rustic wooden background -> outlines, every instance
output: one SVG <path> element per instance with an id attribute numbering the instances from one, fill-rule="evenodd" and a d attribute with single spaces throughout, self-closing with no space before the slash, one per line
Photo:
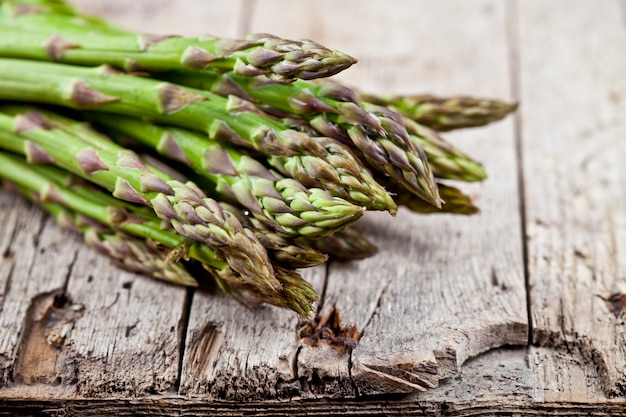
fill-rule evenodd
<path id="1" fill-rule="evenodd" d="M 462 187 L 475 196 L 482 213 L 469 218 L 442 215 L 421 217 L 402 210 L 395 219 L 383 214 L 368 215 L 362 223 L 381 249 L 379 255 L 364 261 L 318 267 L 304 273 L 322 294 L 318 316 L 336 311 L 343 325 L 355 325 L 363 336 L 354 351 L 330 345 L 309 346 L 297 338 L 298 317 L 270 307 L 249 311 L 221 294 L 188 291 L 116 269 L 28 203 L 0 191 L 0 415 L 182 415 L 188 413 L 307 415 L 327 414 L 442 415 L 525 415 L 593 413 L 604 416 L 625 411 L 626 355 L 624 314 L 626 303 L 626 135 L 626 2 L 622 0 L 499 1 L 495 0 L 303 0 L 292 2 L 276 0 L 136 0 L 75 0 L 83 10 L 145 32 L 192 34 L 210 33 L 235 38 L 251 32 L 269 32 L 289 38 L 310 38 L 359 58 L 358 64 L 336 78 L 372 93 L 470 94 L 521 102 L 517 115 L 485 128 L 455 132 L 445 136 L 484 163 L 490 176 L 487 182 Z"/>

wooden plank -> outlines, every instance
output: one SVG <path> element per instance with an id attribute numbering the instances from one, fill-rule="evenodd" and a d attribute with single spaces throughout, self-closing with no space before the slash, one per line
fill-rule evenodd
<path id="1" fill-rule="evenodd" d="M 583 1 L 519 2 L 519 37 L 522 116 L 522 140 L 529 274 L 533 340 L 538 345 L 559 348 L 576 355 L 598 368 L 607 394 L 623 394 L 626 383 L 626 347 L 623 302 L 626 284 L 626 180 L 622 174 L 622 162 L 626 156 L 626 143 L 623 139 L 626 132 L 626 36 L 617 0 L 592 3 Z"/>
<path id="2" fill-rule="evenodd" d="M 374 258 L 344 265 L 332 265 L 322 315 L 336 307 L 345 325 L 354 324 L 364 335 L 352 355 L 346 350 L 341 357 L 331 356 L 326 367 L 336 367 L 337 392 L 348 392 L 356 387 L 363 394 L 419 390 L 437 385 L 440 379 L 454 376 L 465 359 L 504 344 L 525 344 L 527 340 L 526 314 L 513 128 L 510 120 L 488 129 L 451 135 L 461 148 L 468 149 L 485 164 L 491 178 L 483 185 L 465 188 L 477 196 L 483 213 L 472 218 L 445 216 L 423 217 L 401 211 L 395 220 L 383 214 L 368 216 L 363 225 L 382 251 Z M 281 35 L 310 37 L 354 55 L 361 62 L 338 76 L 345 82 L 378 93 L 405 93 L 471 94 L 510 99 L 510 85 L 503 4 L 495 1 L 441 3 L 433 1 L 351 2 L 317 1 L 283 9 L 286 19 L 272 20 L 282 2 L 266 2 L 253 15 L 253 31 L 261 31 L 269 28 Z M 311 372 L 320 367 L 320 355 L 309 354 L 306 346 L 300 354 L 300 372 Z M 347 370 L 353 378 L 341 378 Z M 341 359 L 345 366 L 335 365 Z"/>

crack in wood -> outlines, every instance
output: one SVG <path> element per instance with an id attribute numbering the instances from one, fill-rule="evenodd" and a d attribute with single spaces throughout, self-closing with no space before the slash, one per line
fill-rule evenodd
<path id="1" fill-rule="evenodd" d="M 18 228 L 17 228 L 14 223 L 14 226 L 11 231 L 7 246 L 5 249 L 2 254 L 3 259 L 8 260 L 13 258 L 14 254 L 14 252 L 11 247 L 11 244 L 14 240 L 18 231 Z"/>
<path id="2" fill-rule="evenodd" d="M 66 274 L 64 278 L 63 288 L 62 289 L 63 293 L 66 293 L 68 290 L 68 286 L 70 278 L 72 275 L 76 262 L 77 262 L 79 250 L 77 250 L 79 249 L 75 250 L 71 261 L 68 266 Z"/>
<path id="3" fill-rule="evenodd" d="M 300 353 L 302 350 L 302 345 L 300 342 L 296 348 L 294 354 L 293 354 L 290 362 L 292 374 L 292 378 L 293 380 L 297 380 L 299 376 L 299 367 L 298 362 Z"/>
<path id="4" fill-rule="evenodd" d="M 529 264 L 528 243 L 528 230 L 527 226 L 528 218 L 526 208 L 526 192 L 524 180 L 525 176 L 524 167 L 524 160 L 522 122 L 522 113 L 519 109 L 513 116 L 513 122 L 515 149 L 517 166 L 517 183 L 522 244 L 523 274 L 524 278 L 528 329 L 528 344 L 533 344 L 533 327 Z M 505 3 L 505 21 L 507 25 L 506 36 L 506 44 L 508 53 L 510 89 L 515 102 L 519 103 L 521 98 L 520 41 L 519 0 L 512 0 Z"/>
<path id="5" fill-rule="evenodd" d="M 221 346 L 224 343 L 225 337 L 221 329 L 221 325 L 212 322 L 208 322 L 201 331 L 194 332 L 190 335 L 191 339 L 189 346 L 189 352 L 192 368 L 197 375 L 206 378 L 210 375 L 214 367 L 214 363 L 220 351 Z"/>
<path id="6" fill-rule="evenodd" d="M 563 300 L 561 297 L 559 300 L 559 312 L 558 316 L 560 332 L 561 332 L 561 337 L 565 347 L 568 353 L 572 352 L 568 339 L 569 338 L 565 327 L 565 311 L 563 305 Z"/>
<path id="7" fill-rule="evenodd" d="M 5 299 L 11 288 L 11 285 L 12 281 L 15 271 L 15 263 L 12 263 L 9 270 L 6 281 L 3 294 L 0 297 L 0 313 L 3 311 Z"/>
<path id="8" fill-rule="evenodd" d="M 333 306 L 323 316 L 319 311 L 314 319 L 304 323 L 300 323 L 298 329 L 299 345 L 296 351 L 294 373 L 300 386 L 298 391 L 302 394 L 331 395 L 353 396 L 357 395 L 356 385 L 351 375 L 351 352 L 357 346 L 360 335 L 355 325 L 342 326 L 338 310 Z"/>
<path id="9" fill-rule="evenodd" d="M 182 313 L 178 325 L 177 337 L 178 341 L 178 363 L 177 376 L 173 388 L 174 392 L 180 393 L 184 360 L 186 348 L 187 333 L 189 328 L 189 323 L 194 292 L 195 292 L 193 288 L 188 288 L 185 297 Z"/>
<path id="10" fill-rule="evenodd" d="M 65 342 L 71 331 L 75 322 L 83 315 L 84 306 L 72 302 L 71 298 L 61 288 L 50 292 L 42 293 L 33 298 L 27 310 L 22 328 L 22 334 L 14 366 L 12 379 L 16 382 L 30 385 L 38 383 L 57 383 L 63 379 L 57 367 L 57 361 L 63 349 Z M 68 379 L 75 373 L 67 371 L 63 375 Z"/>
<path id="11" fill-rule="evenodd" d="M 331 260 L 324 265 L 325 269 L 324 281 L 323 282 L 321 292 L 320 290 L 318 305 L 316 310 L 316 314 L 319 315 L 323 309 L 326 298 L 329 278 L 329 275 Z"/>
<path id="12" fill-rule="evenodd" d="M 40 239 L 45 227 L 50 219 L 49 215 L 45 215 L 40 218 L 40 220 L 39 225 L 37 230 L 33 236 L 33 247 L 38 248 L 40 243 Z M 39 211 L 42 209 L 38 208 L 36 209 Z"/>
<path id="13" fill-rule="evenodd" d="M 360 397 L 361 395 L 360 391 L 353 376 L 352 370 L 353 368 L 353 350 L 349 350 L 348 361 L 348 374 L 353 391 L 354 389 L 355 397 Z"/>
<path id="14" fill-rule="evenodd" d="M 359 332 L 361 337 L 364 335 L 367 328 L 370 324 L 377 311 L 380 307 L 382 298 L 388 289 L 390 283 L 385 280 L 379 288 L 378 292 L 376 296 L 371 304 L 372 307 L 363 323 L 359 328 L 360 330 Z"/>

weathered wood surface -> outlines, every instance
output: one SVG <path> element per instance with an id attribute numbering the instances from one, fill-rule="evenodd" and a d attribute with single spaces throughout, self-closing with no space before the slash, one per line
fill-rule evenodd
<path id="1" fill-rule="evenodd" d="M 623 318 L 626 283 L 626 178 L 623 174 L 623 159 L 626 154 L 626 33 L 617 2 L 602 3 L 603 7 L 589 7 L 587 2 L 571 2 L 568 19 L 563 19 L 556 3 L 529 2 L 519 9 L 519 48 L 520 99 L 522 103 L 522 143 L 528 254 L 532 338 L 535 344 L 561 348 L 580 355 L 597 368 L 607 392 L 621 395 L 626 385 L 626 326 Z M 554 48 L 541 48 L 548 41 Z"/>
<path id="2" fill-rule="evenodd" d="M 626 182 L 617 167 L 626 156 L 626 76 L 626 27 L 624 1 L 519 1 L 345 1 L 317 0 L 294 2 L 241 0 L 232 2 L 144 0 L 135 2 L 82 0 L 75 2 L 87 11 L 146 32 L 195 34 L 207 32 L 228 37 L 263 31 L 294 38 L 308 37 L 356 56 L 361 62 L 337 78 L 370 92 L 470 94 L 522 101 L 519 115 L 489 127 L 445 135 L 484 163 L 491 178 L 483 184 L 463 187 L 476 197 L 482 213 L 471 218 L 447 216 L 420 217 L 403 211 L 394 220 L 384 215 L 369 215 L 362 224 L 382 250 L 376 257 L 360 262 L 316 268 L 305 274 L 322 294 L 318 317 L 336 312 L 343 326 L 355 325 L 362 336 L 355 350 L 329 345 L 310 346 L 298 338 L 299 320 L 293 314 L 265 307 L 250 312 L 221 294 L 184 290 L 115 269 L 72 236 L 58 230 L 42 213 L 0 190 L 0 285 L 1 291 L 0 334 L 0 415 L 84 415 L 180 415 L 187 412 L 237 415 L 269 412 L 279 415 L 321 414 L 452 415 L 541 414 L 574 415 L 590 412 L 605 416 L 624 411 L 624 347 L 623 294 L 626 284 Z M 497 349 L 505 345 L 527 345 L 530 318 L 532 347 Z"/>

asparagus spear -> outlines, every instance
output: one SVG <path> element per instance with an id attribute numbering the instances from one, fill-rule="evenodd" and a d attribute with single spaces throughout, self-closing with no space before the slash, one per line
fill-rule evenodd
<path id="1" fill-rule="evenodd" d="M 390 184 L 389 189 L 395 194 L 394 198 L 399 206 L 403 206 L 414 212 L 422 214 L 439 213 L 443 213 L 469 215 L 477 213 L 479 210 L 474 204 L 471 197 L 464 194 L 456 188 L 448 185 L 439 183 L 438 186 L 444 203 L 440 210 L 434 207 L 417 198 L 409 192 L 401 187 Z"/>
<path id="2" fill-rule="evenodd" d="M 395 215 L 397 207 L 391 196 L 373 177 L 369 170 L 363 166 L 360 160 L 353 154 L 351 149 L 333 138 L 325 137 L 317 137 L 315 141 L 324 146 L 327 153 L 321 156 L 307 155 L 298 155 L 286 157 L 268 157 L 268 163 L 283 174 L 292 177 L 307 187 L 320 187 L 328 191 L 331 195 L 342 198 L 371 210 L 385 210 Z"/>
<path id="3" fill-rule="evenodd" d="M 392 95 L 380 96 L 365 94 L 359 96 L 365 101 L 384 106 L 404 115 L 421 124 L 439 131 L 447 131 L 461 128 L 482 126 L 502 119 L 518 108 L 517 103 L 511 104 L 496 100 L 463 96 L 446 98 L 429 95 L 399 96 Z"/>
<path id="4" fill-rule="evenodd" d="M 156 217 L 152 218 L 140 211 L 131 211 L 120 201 L 103 196 L 101 191 L 92 188 L 84 189 L 71 178 L 70 174 L 52 166 L 47 165 L 31 164 L 22 157 L 0 151 L 0 177 L 12 182 L 22 189 L 28 190 L 30 197 L 38 204 L 52 204 L 61 205 L 67 209 L 79 214 L 113 230 L 118 230 L 126 234 L 150 240 L 178 252 L 184 247 L 182 255 L 195 259 L 207 265 L 221 269 L 225 269 L 229 266 L 217 256 L 210 248 L 188 240 L 171 230 L 162 229 L 160 223 Z M 232 273 L 233 280 L 238 281 Z M 0 132 L 0 137 L 5 136 Z"/>
<path id="5" fill-rule="evenodd" d="M 36 194 L 38 202 L 60 204 L 69 209 L 95 220 L 111 229 L 151 241 L 170 249 L 166 262 L 174 262 L 181 258 L 186 259 L 190 258 L 199 261 L 206 271 L 227 291 L 229 287 L 244 288 L 251 294 L 255 294 L 255 302 L 261 302 L 292 309 L 300 314 L 310 312 L 312 304 L 318 297 L 308 284 L 294 279 L 286 280 L 283 275 L 292 273 L 278 267 L 282 271 L 275 277 L 281 285 L 281 290 L 277 291 L 267 286 L 257 285 L 257 282 L 247 280 L 235 271 L 212 249 L 195 241 L 188 240 L 171 230 L 164 230 L 155 215 L 147 213 L 139 206 L 135 206 L 116 199 L 100 190 L 82 185 L 72 175 L 53 166 L 29 163 L 21 156 L 0 152 L 0 178 L 5 178 Z M 0 130 L 0 142 L 5 138 Z"/>
<path id="6" fill-rule="evenodd" d="M 330 233 L 358 219 L 364 209 L 355 206 L 342 199 L 333 197 L 322 190 L 306 188 L 290 178 L 283 178 L 264 167 L 261 163 L 238 150 L 208 139 L 191 131 L 156 125 L 136 119 L 95 113 L 88 116 L 106 127 L 110 137 L 126 142 L 128 138 L 119 136 L 121 133 L 168 157 L 191 166 L 201 177 L 195 177 L 196 181 L 202 181 L 203 188 L 211 190 L 211 194 L 243 205 L 270 227 L 287 235 L 305 235 L 313 237 Z M 46 117 L 48 123 L 109 152 L 118 152 L 121 148 L 88 127 L 75 121 L 51 112 L 41 111 Z M 10 106 L 18 111 L 22 106 Z"/>
<path id="7" fill-rule="evenodd" d="M 433 173 L 436 178 L 471 182 L 482 181 L 486 179 L 487 175 L 484 169 L 480 164 L 445 140 L 435 131 L 416 122 L 404 116 L 403 121 L 409 133 L 410 140 L 422 146 L 428 156 Z"/>
<path id="8" fill-rule="evenodd" d="M 112 138 L 119 140 L 125 139 L 121 134 L 135 140 L 167 157 L 191 166 L 196 173 L 206 179 L 201 185 L 227 201 L 239 203 L 270 228 L 286 235 L 316 237 L 328 234 L 342 228 L 359 218 L 363 209 L 352 204 L 342 198 L 330 195 L 341 193 L 333 187 L 329 193 L 315 186 L 320 186 L 319 178 L 342 175 L 342 182 L 347 183 L 348 173 L 356 171 L 358 177 L 352 176 L 353 189 L 340 194 L 349 201 L 358 203 L 368 208 L 386 208 L 395 212 L 395 204 L 387 192 L 372 179 L 371 183 L 360 183 L 362 176 L 356 159 L 344 164 L 345 158 L 328 159 L 335 164 L 320 162 L 318 157 L 301 157 L 269 158 L 273 166 L 282 161 L 282 172 L 293 175 L 295 179 L 282 177 L 264 167 L 261 163 L 238 150 L 218 143 L 191 131 L 151 124 L 137 119 L 95 113 L 87 116 L 103 127 Z M 362 191 L 365 187 L 379 192 L 372 196 Z"/>
<path id="9" fill-rule="evenodd" d="M 313 182 L 338 196 L 372 208 L 395 210 L 393 200 L 385 191 L 355 159 L 348 150 L 328 139 L 321 138 L 317 141 L 303 133 L 288 129 L 276 121 L 250 112 L 247 107 L 242 108 L 242 101 L 233 96 L 228 100 L 208 92 L 188 90 L 170 84 L 129 76 L 98 76 L 93 70 L 62 65 L 4 59 L 0 61 L 0 97 L 15 99 L 54 103 L 76 108 L 87 108 L 94 107 L 98 110 L 140 116 L 148 116 L 164 122 L 190 128 L 209 131 L 209 138 L 229 141 L 235 144 L 250 146 L 267 154 L 281 157 L 301 155 L 301 159 L 293 158 L 286 160 L 270 158 L 270 162 L 287 174 L 302 182 L 308 179 L 307 186 L 311 186 Z M 38 75 L 29 73 L 26 77 L 20 76 L 20 67 L 24 71 L 47 71 Z M 85 80 L 99 88 L 100 92 L 87 86 Z M 67 83 L 73 86 L 69 92 L 63 85 Z M 249 139 L 245 141 L 234 129 Z M 173 113 L 163 110 L 169 108 Z"/>
<path id="10" fill-rule="evenodd" d="M 64 1 L 46 0 L 3 0 L 0 4 L 0 16 L 3 18 L 15 18 L 32 13 L 55 14 L 77 17 L 78 13 L 75 7 Z"/>
<path id="11" fill-rule="evenodd" d="M 115 30 L 110 32 L 103 26 L 94 34 L 94 28 L 85 27 L 82 31 L 77 24 L 66 29 L 52 21 L 49 26 L 43 18 L 37 28 L 21 26 L 3 18 L 0 22 L 0 56 L 62 62 L 71 64 L 93 66 L 107 64 L 128 70 L 143 70 L 156 71 L 178 69 L 200 70 L 209 68 L 220 71 L 232 71 L 240 75 L 251 76 L 265 75 L 282 82 L 297 79 L 309 79 L 331 76 L 356 63 L 355 59 L 341 52 L 332 50 L 310 40 L 290 40 L 264 33 L 248 35 L 245 39 L 230 39 L 207 36 L 195 37 L 125 34 Z"/>
<path id="12" fill-rule="evenodd" d="M 252 112 L 250 108 L 242 105 L 242 100 L 234 97 L 227 99 L 210 92 L 181 87 L 173 84 L 119 73 L 108 67 L 88 68 L 66 65 L 4 58 L 0 60 L 0 99 L 54 104 L 77 109 L 87 109 L 138 117 L 147 117 L 163 123 L 206 133 L 210 138 L 254 149 L 267 155 L 286 156 L 307 154 L 324 156 L 327 152 L 323 146 L 304 133 L 289 129 L 274 119 Z"/>
<path id="13" fill-rule="evenodd" d="M 222 290 L 245 305 L 264 303 L 268 303 L 279 307 L 288 308 L 296 312 L 305 318 L 309 317 L 312 311 L 312 307 L 313 303 L 318 301 L 318 295 L 311 285 L 301 277 L 297 271 L 288 269 L 275 265 L 274 268 L 277 278 L 283 286 L 284 290 L 281 297 L 277 297 L 275 293 L 261 293 L 243 283 L 226 282 L 216 279 Z"/>
<path id="14" fill-rule="evenodd" d="M 234 215 L 223 211 L 216 201 L 208 198 L 192 183 L 185 184 L 168 178 L 165 174 L 158 175 L 148 169 L 133 152 L 122 150 L 116 154 L 95 148 L 75 137 L 57 129 L 51 129 L 44 116 L 36 111 L 32 110 L 14 117 L 0 112 L 0 147 L 10 151 L 25 154 L 31 162 L 52 162 L 65 169 L 106 188 L 120 199 L 152 207 L 157 216 L 168 223 L 183 236 L 209 245 L 225 257 L 229 264 L 244 279 L 261 286 L 266 285 L 280 292 L 280 285 L 275 278 L 266 251 L 250 231 L 244 229 Z"/>
<path id="15" fill-rule="evenodd" d="M 227 96 L 235 95 L 243 99 L 257 103 L 263 109 L 281 116 L 298 115 L 308 120 L 312 127 L 325 136 L 334 138 L 352 146 L 369 165 L 378 170 L 391 176 L 418 195 L 436 206 L 439 206 L 439 199 L 426 156 L 420 146 L 410 140 L 397 115 L 379 106 L 363 106 L 354 92 L 346 87 L 333 83 L 316 84 L 299 80 L 289 84 L 280 84 L 267 79 L 243 77 L 231 73 L 221 74 L 210 71 L 192 72 L 186 71 L 171 71 L 154 75 L 162 79 Z"/>
<path id="16" fill-rule="evenodd" d="M 311 82 L 299 81 L 286 85 L 242 77 L 232 74 L 220 74 L 209 71 L 194 73 L 179 71 L 172 71 L 155 76 L 171 81 L 214 92 L 223 95 L 235 95 L 254 102 L 267 111 L 278 110 L 283 117 L 295 114 L 306 118 L 323 134 L 341 139 L 344 143 L 352 139 L 358 140 L 352 145 L 359 147 L 362 155 L 367 162 L 398 181 L 415 194 L 432 203 L 432 199 L 417 190 L 412 180 L 407 183 L 405 176 L 412 178 L 406 162 L 417 169 L 424 160 L 430 165 L 423 165 L 427 172 L 419 178 L 426 184 L 430 184 L 430 176 L 468 181 L 479 181 L 485 179 L 486 175 L 482 167 L 468 156 L 452 146 L 430 129 L 420 125 L 406 116 L 396 114 L 381 106 L 360 102 L 353 91 L 335 83 L 316 84 Z M 385 139 L 367 136 L 361 132 L 375 132 L 382 126 L 384 121 L 388 131 L 399 131 L 391 137 L 405 137 L 411 147 L 403 149 L 402 141 L 398 139 L 394 143 Z M 378 147 L 364 149 L 370 145 L 369 139 L 376 141 L 388 151 L 391 160 L 383 161 Z M 342 125 L 353 133 L 348 139 Z M 410 149 L 416 149 L 419 155 L 418 159 Z M 425 185 L 425 187 L 436 188 L 436 185 Z M 356 105 L 364 108 L 358 111 Z M 404 127 L 398 129 L 398 123 Z M 401 165 L 409 171 L 403 171 Z"/>
<path id="17" fill-rule="evenodd" d="M 77 213 L 58 203 L 46 203 L 39 201 L 39 195 L 30 193 L 23 188 L 20 192 L 25 196 L 36 203 L 47 212 L 52 215 L 58 225 L 65 229 L 83 236 L 86 244 L 112 259 L 115 264 L 124 269 L 178 285 L 196 287 L 197 282 L 180 262 L 166 262 L 167 252 L 158 246 L 149 244 L 146 240 L 136 238 L 119 231 L 113 230 L 86 216 Z M 7 184 L 3 185 L 7 188 Z"/>

